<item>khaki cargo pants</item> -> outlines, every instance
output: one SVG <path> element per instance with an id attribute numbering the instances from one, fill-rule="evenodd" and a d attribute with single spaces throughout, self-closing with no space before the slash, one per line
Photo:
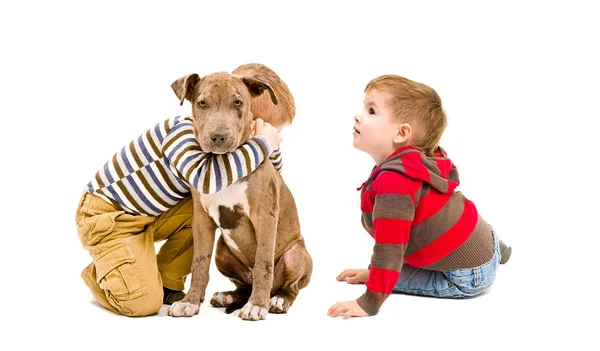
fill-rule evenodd
<path id="1" fill-rule="evenodd" d="M 168 211 L 156 217 L 129 214 L 117 209 L 106 201 L 88 192 L 84 192 L 79 203 L 76 215 L 77 226 L 80 239 L 84 247 L 92 256 L 93 262 L 84 269 L 81 276 L 98 302 L 103 306 L 113 312 L 129 316 L 144 316 L 154 314 L 161 308 L 163 299 L 163 286 L 175 290 L 183 290 L 186 276 L 190 273 L 193 254 L 193 242 L 191 225 L 193 208 L 191 195 L 185 198 Z M 154 242 L 166 240 L 156 255 Z"/>

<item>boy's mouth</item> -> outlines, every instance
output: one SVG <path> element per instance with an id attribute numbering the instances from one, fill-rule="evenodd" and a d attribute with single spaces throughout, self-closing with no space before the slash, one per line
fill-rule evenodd
<path id="1" fill-rule="evenodd" d="M 356 129 L 356 128 L 355 126 L 354 129 L 354 133 L 359 134 L 361 133 Z"/>

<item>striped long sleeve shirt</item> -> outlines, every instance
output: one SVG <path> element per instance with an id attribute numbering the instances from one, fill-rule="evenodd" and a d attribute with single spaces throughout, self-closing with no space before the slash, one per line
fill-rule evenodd
<path id="1" fill-rule="evenodd" d="M 441 147 L 434 157 L 428 157 L 416 147 L 405 147 L 396 151 L 380 165 L 374 168 L 368 180 L 360 187 L 362 220 L 363 226 L 375 240 L 369 275 L 366 285 L 367 290 L 357 301 L 360 307 L 370 315 L 376 314 L 385 300 L 391 293 L 400 276 L 403 263 L 419 268 L 438 271 L 477 267 L 491 260 L 493 253 L 493 241 L 490 227 L 479 215 L 473 203 L 455 189 L 459 184 L 458 171 Z"/>
<path id="2" fill-rule="evenodd" d="M 212 193 L 217 192 L 253 172 L 268 156 L 276 169 L 281 170 L 282 160 L 279 149 L 272 151 L 266 139 L 261 136 L 254 137 L 232 153 L 219 155 L 202 152 L 194 136 L 192 118 L 176 116 L 159 123 L 121 149 L 97 172 L 95 176 L 87 185 L 86 190 L 102 198 L 108 202 L 130 214 L 156 216 L 170 209 L 190 193 L 190 185 L 202 193 Z"/>

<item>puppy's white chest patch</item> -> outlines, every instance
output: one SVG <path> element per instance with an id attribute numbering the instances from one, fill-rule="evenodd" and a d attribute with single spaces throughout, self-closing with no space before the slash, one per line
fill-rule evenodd
<path id="1" fill-rule="evenodd" d="M 223 209 L 219 207 L 224 206 L 229 212 L 241 212 L 247 215 L 249 215 L 250 210 L 246 191 L 248 187 L 248 183 L 244 181 L 239 181 L 216 193 L 210 194 L 201 194 L 200 201 L 204 209 L 219 227 L 223 227 L 220 219 Z"/>

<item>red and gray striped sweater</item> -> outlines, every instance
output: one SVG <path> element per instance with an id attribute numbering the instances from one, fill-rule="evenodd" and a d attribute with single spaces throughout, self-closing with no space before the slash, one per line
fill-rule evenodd
<path id="1" fill-rule="evenodd" d="M 369 178 L 362 186 L 361 200 L 362 224 L 375 240 L 374 250 L 371 261 L 369 277 L 366 283 L 367 290 L 357 301 L 360 307 L 370 315 L 374 315 L 392 291 L 399 278 L 401 269 L 404 263 L 415 267 L 438 271 L 477 267 L 491 260 L 493 253 L 493 241 L 490 227 L 479 215 L 473 203 L 455 189 L 460 184 L 457 170 L 442 148 L 437 151 L 435 157 L 428 157 L 420 149 L 410 146 L 399 149 L 373 170 Z"/>

